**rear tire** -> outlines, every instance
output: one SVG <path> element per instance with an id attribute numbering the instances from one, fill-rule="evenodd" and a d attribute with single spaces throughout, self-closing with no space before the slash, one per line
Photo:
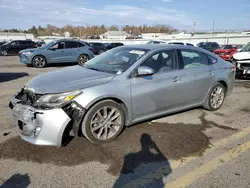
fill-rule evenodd
<path id="1" fill-rule="evenodd" d="M 32 60 L 32 66 L 36 67 L 37 68 L 42 68 L 46 67 L 47 63 L 47 61 L 45 57 L 40 55 L 35 56 Z"/>
<path id="2" fill-rule="evenodd" d="M 86 114 L 83 120 L 82 125 L 82 132 L 85 137 L 92 142 L 100 144 L 110 142 L 117 138 L 119 136 L 123 129 L 125 124 L 125 114 L 121 105 L 111 100 L 104 100 L 94 105 Z"/>
<path id="3" fill-rule="evenodd" d="M 225 85 L 224 87 L 221 83 L 217 83 L 211 90 L 209 94 L 203 107 L 207 110 L 211 111 L 215 111 L 219 109 L 223 104 L 225 99 L 226 94 L 226 90 Z"/>
<path id="4" fill-rule="evenodd" d="M 88 55 L 84 54 L 81 54 L 78 58 L 78 65 L 82 66 L 90 59 Z"/>

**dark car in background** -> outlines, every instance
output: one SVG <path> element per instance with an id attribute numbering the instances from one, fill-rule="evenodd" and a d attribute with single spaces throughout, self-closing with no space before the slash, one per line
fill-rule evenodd
<path id="1" fill-rule="evenodd" d="M 198 47 L 202 48 L 211 52 L 214 52 L 215 50 L 220 48 L 220 45 L 216 42 L 201 42 L 197 44 L 197 48 Z"/>
<path id="2" fill-rule="evenodd" d="M 0 46 L 8 42 L 4 41 L 1 41 L 0 44 Z"/>
<path id="3" fill-rule="evenodd" d="M 87 44 L 92 48 L 92 52 L 96 55 L 98 55 L 106 51 L 106 47 L 104 43 L 95 42 L 91 42 Z"/>
<path id="4" fill-rule="evenodd" d="M 125 44 L 121 43 L 105 43 L 106 50 L 108 50 L 112 49 L 116 47 L 122 46 Z"/>
<path id="5" fill-rule="evenodd" d="M 31 40 L 14 40 L 9 42 L 8 42 L 0 46 L 0 54 L 5 56 L 10 55 L 18 55 L 19 52 L 25 49 L 36 48 L 37 46 L 35 42 Z"/>

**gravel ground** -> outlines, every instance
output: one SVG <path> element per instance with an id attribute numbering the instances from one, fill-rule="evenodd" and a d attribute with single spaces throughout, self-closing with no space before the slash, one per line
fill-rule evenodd
<path id="1" fill-rule="evenodd" d="M 74 139 L 66 146 L 61 148 L 34 146 L 21 140 L 17 134 L 15 127 L 16 123 L 12 118 L 8 105 L 10 95 L 12 94 L 30 79 L 38 74 L 63 67 L 58 65 L 42 69 L 31 68 L 19 63 L 18 57 L 12 56 L 7 57 L 0 57 L 0 113 L 1 118 L 0 125 L 0 184 L 5 182 L 6 187 L 11 184 L 13 188 L 13 183 L 19 186 L 40 187 L 119 187 L 130 182 L 131 187 L 136 187 L 136 182 L 141 181 L 149 187 L 159 187 L 168 181 L 161 178 L 164 174 L 166 178 L 169 174 L 173 179 L 181 175 L 185 170 L 181 168 L 175 169 L 171 169 L 171 162 L 188 157 L 193 156 L 199 159 L 208 148 L 215 142 L 236 133 L 249 126 L 250 118 L 250 80 L 237 80 L 235 86 L 233 93 L 227 98 L 222 108 L 216 112 L 209 112 L 202 109 L 195 109 L 175 114 L 155 120 L 140 124 L 127 128 L 119 138 L 112 143 L 101 145 L 96 145 L 91 143 L 82 137 Z M 217 171 L 203 178 L 208 178 L 201 181 L 198 187 L 209 187 L 209 179 L 215 178 Z M 156 169 L 165 166 L 163 171 L 160 175 L 154 174 L 146 180 L 141 178 Z M 241 158 L 249 161 L 249 155 L 245 154 Z M 235 165 L 242 159 L 237 159 L 229 165 Z M 224 178 L 228 185 L 231 180 Z M 219 180 L 217 185 L 224 185 Z M 153 154 L 158 149 L 158 155 Z M 248 172 L 250 169 L 239 172 Z M 187 170 L 192 169 L 191 165 Z M 224 173 L 219 170 L 218 173 Z"/>

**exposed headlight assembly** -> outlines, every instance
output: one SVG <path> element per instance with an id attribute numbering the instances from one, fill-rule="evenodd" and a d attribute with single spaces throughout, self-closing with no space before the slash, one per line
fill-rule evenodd
<path id="1" fill-rule="evenodd" d="M 54 94 L 50 94 L 44 95 L 37 100 L 35 104 L 35 106 L 40 108 L 47 109 L 55 108 L 59 108 L 67 104 L 73 99 L 80 94 L 81 94 L 81 91 L 74 91 L 72 92 L 62 93 Z"/>

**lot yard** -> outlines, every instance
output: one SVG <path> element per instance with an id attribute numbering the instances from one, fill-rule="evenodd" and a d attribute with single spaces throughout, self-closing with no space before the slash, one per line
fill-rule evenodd
<path id="1" fill-rule="evenodd" d="M 74 139 L 67 145 L 62 148 L 34 146 L 22 140 L 18 135 L 15 127 L 16 123 L 8 106 L 10 96 L 14 93 L 33 77 L 44 72 L 64 67 L 56 66 L 40 69 L 27 67 L 19 62 L 18 57 L 10 56 L 8 57 L 0 57 L 0 113 L 1 118 L 0 125 L 0 183 L 1 187 L 22 187 L 70 187 L 97 188 L 120 187 L 161 187 L 174 188 L 178 187 L 203 188 L 211 187 L 244 188 L 250 187 L 250 80 L 244 79 L 237 79 L 233 93 L 228 97 L 220 110 L 215 112 L 209 112 L 199 108 L 175 114 L 139 124 L 126 128 L 120 137 L 109 144 L 97 145 L 91 143 L 83 137 L 78 137 Z M 155 151 L 161 154 L 156 155 Z"/>

